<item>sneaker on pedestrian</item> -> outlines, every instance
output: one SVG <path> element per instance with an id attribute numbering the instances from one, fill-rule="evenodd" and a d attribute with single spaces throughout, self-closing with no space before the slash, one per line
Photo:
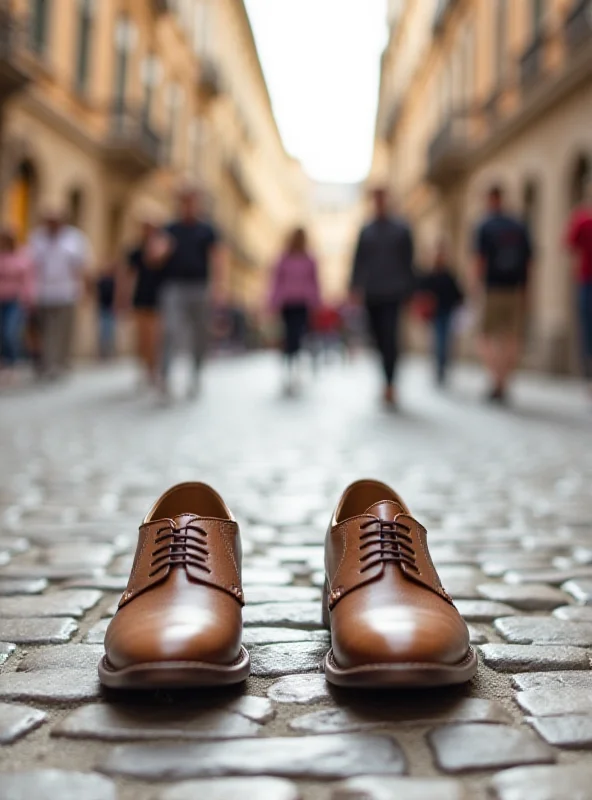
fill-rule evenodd
<path id="1" fill-rule="evenodd" d="M 477 670 L 478 660 L 470 645 L 468 628 L 441 583 L 428 552 L 425 529 L 415 520 L 401 498 L 385 484 L 370 479 L 353 483 L 342 495 L 328 530 L 325 551 L 326 573 L 323 620 L 331 632 L 332 646 L 325 660 L 325 674 L 328 682 L 345 687 L 418 686 L 437 686 L 463 683 L 471 679 Z"/>
<path id="2" fill-rule="evenodd" d="M 129 582 L 105 636 L 105 655 L 99 666 L 99 678 L 107 687 L 128 689 L 213 686 L 240 683 L 248 677 L 250 666 L 249 656 L 242 644 L 242 609 L 244 602 L 241 581 L 241 548 L 239 528 L 229 509 L 216 491 L 203 483 L 184 483 L 169 489 L 153 506 L 140 527 L 137 550 Z"/>

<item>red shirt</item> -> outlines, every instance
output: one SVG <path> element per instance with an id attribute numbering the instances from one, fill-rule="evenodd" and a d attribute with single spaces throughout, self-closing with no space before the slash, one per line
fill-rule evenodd
<path id="1" fill-rule="evenodd" d="M 567 242 L 570 248 L 579 256 L 576 276 L 578 281 L 582 283 L 592 283 L 592 208 L 578 208 L 573 214 L 568 227 L 567 237 Z"/>

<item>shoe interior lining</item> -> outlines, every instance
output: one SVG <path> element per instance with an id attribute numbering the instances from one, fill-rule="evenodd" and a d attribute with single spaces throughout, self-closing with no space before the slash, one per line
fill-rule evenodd
<path id="1" fill-rule="evenodd" d="M 393 500 L 401 505 L 401 500 L 395 492 L 387 486 L 379 482 L 369 481 L 365 481 L 354 485 L 350 489 L 346 494 L 342 503 L 337 512 L 336 517 L 337 522 L 365 513 L 369 507 L 379 502 L 387 500 Z"/>
<path id="2" fill-rule="evenodd" d="M 151 511 L 146 521 L 169 518 L 173 518 L 182 514 L 196 514 L 200 516 L 226 519 L 230 518 L 229 511 L 219 496 L 210 487 L 200 484 L 186 485 L 175 488 L 164 496 Z"/>

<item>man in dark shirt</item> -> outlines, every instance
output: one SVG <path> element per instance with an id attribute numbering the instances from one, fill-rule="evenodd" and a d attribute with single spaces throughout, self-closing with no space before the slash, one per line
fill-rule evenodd
<path id="1" fill-rule="evenodd" d="M 399 322 L 402 305 L 411 296 L 414 286 L 413 258 L 414 252 L 412 233 L 405 220 L 390 215 L 387 191 L 383 187 L 373 191 L 374 219 L 362 229 L 357 245 L 351 281 L 353 299 L 361 299 L 365 303 L 369 324 L 376 346 L 381 358 L 385 381 L 384 402 L 391 407 L 396 401 L 394 383 L 396 366 L 399 353 Z"/>
<path id="2" fill-rule="evenodd" d="M 481 350 L 484 363 L 492 377 L 492 387 L 487 399 L 496 402 L 504 402 L 508 383 L 519 362 L 523 337 L 527 290 L 533 253 L 529 232 L 525 224 L 508 213 L 504 208 L 502 188 L 496 186 L 489 190 L 487 202 L 488 209 L 485 217 L 476 229 L 474 247 L 476 260 L 475 279 L 476 287 L 484 296 L 484 303 L 481 336 Z"/>
<path id="3" fill-rule="evenodd" d="M 163 365 L 165 384 L 172 360 L 183 346 L 188 347 L 194 362 L 194 377 L 190 391 L 193 396 L 197 392 L 200 371 L 207 347 L 209 314 L 211 295 L 218 293 L 220 285 L 221 261 L 221 252 L 218 235 L 213 226 L 201 216 L 198 192 L 185 187 L 179 194 L 179 218 L 166 228 L 171 240 L 172 251 L 164 267 L 163 282 L 160 297 L 163 316 L 164 334 L 164 352 Z"/>

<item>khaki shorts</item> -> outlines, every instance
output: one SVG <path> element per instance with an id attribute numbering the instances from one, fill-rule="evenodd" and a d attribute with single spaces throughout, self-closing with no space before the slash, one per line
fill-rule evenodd
<path id="1" fill-rule="evenodd" d="M 525 300 L 523 288 L 513 288 L 505 290 L 493 289 L 486 292 L 483 310 L 481 328 L 481 333 L 485 336 L 504 336 L 522 338 L 525 326 Z"/>

